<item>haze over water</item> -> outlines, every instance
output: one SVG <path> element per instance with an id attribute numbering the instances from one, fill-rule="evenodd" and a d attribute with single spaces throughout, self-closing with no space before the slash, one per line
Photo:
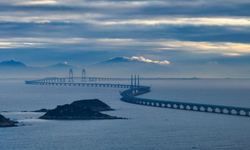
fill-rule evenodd
<path id="1" fill-rule="evenodd" d="M 24 149 L 99 149 L 103 150 L 118 149 L 145 150 L 149 149 L 160 150 L 165 149 L 182 150 L 195 149 L 206 150 L 215 149 L 248 150 L 250 146 L 249 141 L 250 130 L 249 127 L 249 117 L 217 114 L 152 107 L 137 105 L 126 103 L 120 100 L 119 92 L 126 89 L 106 88 L 91 88 L 77 87 L 26 85 L 23 80 L 6 80 L 0 79 L 0 111 L 12 111 L 1 113 L 7 117 L 17 119 L 21 122 L 25 122 L 26 126 L 11 128 L 1 128 L 0 150 Z M 151 92 L 139 97 L 166 100 L 202 103 L 246 107 L 250 107 L 250 79 L 202 79 L 200 80 L 178 80 L 156 81 L 142 81 L 141 85 L 152 85 Z M 44 114 L 42 113 L 19 112 L 25 110 L 31 111 L 43 108 L 54 108 L 58 105 L 62 105 L 76 100 L 98 98 L 112 107 L 116 111 L 104 112 L 108 114 L 123 117 L 132 118 L 127 120 L 84 120 L 68 121 L 46 120 L 35 119 Z M 130 84 L 129 81 L 119 83 Z"/>

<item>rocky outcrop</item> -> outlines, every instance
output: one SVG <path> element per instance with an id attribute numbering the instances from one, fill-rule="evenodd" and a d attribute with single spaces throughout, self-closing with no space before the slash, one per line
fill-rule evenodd
<path id="1" fill-rule="evenodd" d="M 101 112 L 91 110 L 90 108 L 86 108 L 81 106 L 78 106 L 70 104 L 65 104 L 67 105 L 58 106 L 54 109 L 50 110 L 44 115 L 39 118 L 42 119 L 61 119 L 68 120 L 85 119 L 122 119 L 124 118 L 114 116 L 110 116 L 105 114 L 99 113 Z"/>
<path id="2" fill-rule="evenodd" d="M 80 106 L 78 107 L 88 108 L 94 111 L 107 111 L 112 110 L 114 109 L 110 109 L 112 108 L 106 104 L 98 99 L 91 99 L 89 100 L 79 100 L 75 101 L 72 103 L 71 104 L 71 105 Z"/>
<path id="3" fill-rule="evenodd" d="M 12 127 L 16 126 L 15 123 L 17 122 L 11 121 L 11 120 L 6 118 L 2 115 L 0 113 L 0 127 Z"/>

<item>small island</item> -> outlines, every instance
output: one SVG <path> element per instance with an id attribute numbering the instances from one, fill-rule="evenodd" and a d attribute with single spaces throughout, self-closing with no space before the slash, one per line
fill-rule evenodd
<path id="1" fill-rule="evenodd" d="M 73 103 L 69 104 L 61 105 L 58 106 L 54 109 L 49 110 L 42 116 L 38 118 L 43 119 L 53 119 L 72 120 L 79 120 L 98 119 L 127 119 L 120 117 L 112 116 L 98 112 L 101 110 L 112 110 L 108 105 L 100 101 L 100 100 L 95 99 L 93 100 L 84 100 L 74 101 Z"/>
<path id="2" fill-rule="evenodd" d="M 94 111 L 109 111 L 114 109 L 111 109 L 111 107 L 98 99 L 90 99 L 86 100 L 79 100 L 75 101 L 72 103 L 70 104 L 73 105 L 81 107 L 88 108 Z"/>
<path id="3" fill-rule="evenodd" d="M 17 126 L 14 124 L 18 123 L 10 120 L 11 119 L 6 118 L 2 115 L 0 113 L 0 127 L 12 127 Z"/>

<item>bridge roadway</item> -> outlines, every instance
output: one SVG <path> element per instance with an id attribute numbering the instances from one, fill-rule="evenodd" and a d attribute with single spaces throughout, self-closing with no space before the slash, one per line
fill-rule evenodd
<path id="1" fill-rule="evenodd" d="M 95 77 L 87 77 L 86 80 L 91 81 L 129 81 L 132 79 L 130 78 L 111 78 Z M 146 78 L 140 77 L 139 80 L 188 80 L 199 79 L 194 77 L 195 78 Z"/>
<path id="2" fill-rule="evenodd" d="M 239 107 L 227 106 L 218 105 L 202 104 L 196 103 L 178 102 L 174 101 L 158 100 L 141 98 L 135 97 L 135 96 L 143 94 L 150 92 L 150 87 L 145 87 L 147 86 L 142 87 L 142 86 L 132 90 L 134 89 L 129 89 L 125 91 L 123 91 L 120 95 L 122 96 L 121 100 L 126 102 L 143 105 L 158 107 L 162 107 L 176 109 L 186 110 L 195 111 L 206 112 L 222 114 L 236 115 L 243 116 L 249 116 L 250 108 Z"/>
<path id="3" fill-rule="evenodd" d="M 129 88 L 132 86 L 130 85 L 121 84 L 117 84 L 101 83 L 88 83 L 84 82 L 83 84 L 83 82 L 79 83 L 75 82 L 45 82 L 29 81 L 25 81 L 26 84 L 39 85 L 46 85 L 61 86 L 76 86 L 91 87 L 106 87 L 121 88 Z"/>
<path id="4" fill-rule="evenodd" d="M 250 113 L 250 108 L 239 107 L 227 106 L 217 105 L 203 104 L 195 103 L 179 102 L 173 101 L 159 100 L 140 98 L 136 97 L 136 96 L 144 94 L 150 92 L 150 87 L 146 86 L 137 86 L 136 88 L 131 86 L 131 85 L 120 84 L 98 83 L 90 83 L 82 82 L 78 83 L 72 82 L 67 82 L 66 83 L 65 78 L 50 78 L 46 80 L 45 79 L 29 81 L 25 81 L 26 84 L 41 85 L 45 85 L 66 86 L 74 86 L 95 87 L 104 87 L 125 88 L 130 88 L 120 93 L 121 97 L 122 96 L 121 100 L 126 102 L 143 105 L 158 107 L 162 107 L 176 109 L 195 111 L 206 112 L 222 114 L 236 115 L 243 116 L 250 116 L 249 111 Z"/>
<path id="5" fill-rule="evenodd" d="M 132 79 L 130 78 L 111 78 L 95 77 L 88 77 L 87 76 L 86 81 L 88 80 L 89 81 L 129 81 Z M 146 78 L 140 77 L 139 80 L 188 80 L 199 79 L 194 77 L 195 78 Z"/>
<path id="6" fill-rule="evenodd" d="M 80 79 L 81 82 L 85 82 L 89 81 L 87 82 L 103 81 L 129 81 L 132 79 L 130 78 L 113 78 L 97 77 L 74 77 L 74 79 Z M 53 77 L 51 78 L 47 78 L 35 80 L 33 81 L 40 82 L 64 82 L 68 81 L 68 78 L 61 78 Z M 146 78 L 140 77 L 139 80 L 193 80 L 198 78 Z"/>

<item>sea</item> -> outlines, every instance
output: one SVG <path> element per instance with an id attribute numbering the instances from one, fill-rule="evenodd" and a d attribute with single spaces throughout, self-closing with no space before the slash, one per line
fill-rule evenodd
<path id="1" fill-rule="evenodd" d="M 250 150 L 250 117 L 231 115 L 200 112 L 147 106 L 138 105 L 124 102 L 120 100 L 121 97 L 119 93 L 126 89 L 118 88 L 88 87 L 68 86 L 52 86 L 30 85 L 25 84 L 23 79 L 0 79 L 0 113 L 6 117 L 18 120 L 19 127 L 0 128 L 0 150 L 38 150 L 42 149 L 51 150 L 143 150 Z M 190 80 L 173 79 L 162 81 L 141 81 L 140 85 L 151 86 L 151 92 L 138 97 L 162 100 L 167 100 L 185 102 L 192 102 L 206 104 L 212 104 L 245 107 L 250 107 L 250 79 L 202 79 Z M 89 99 L 95 98 L 99 99 L 115 109 L 114 111 L 106 111 L 102 113 L 130 119 L 118 120 L 47 120 L 37 119 L 45 113 L 28 112 L 42 108 L 53 109 L 58 105 L 69 104 L 76 100 Z M 123 81 L 119 84 L 130 84 L 130 81 Z M 111 81 L 107 83 L 119 83 Z"/>

